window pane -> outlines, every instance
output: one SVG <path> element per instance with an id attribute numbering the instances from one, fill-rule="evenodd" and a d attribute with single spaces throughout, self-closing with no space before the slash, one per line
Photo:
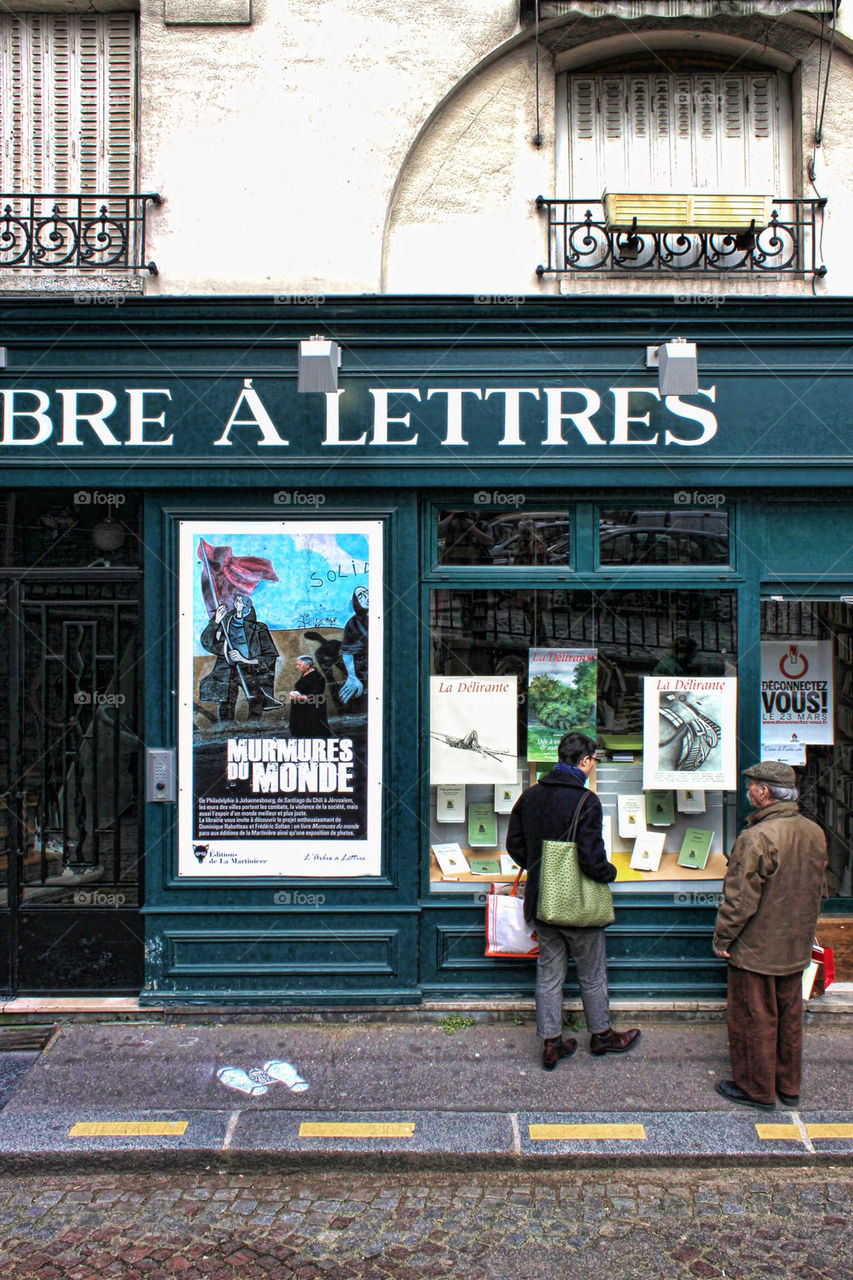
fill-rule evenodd
<path id="1" fill-rule="evenodd" d="M 728 518 L 725 511 L 677 508 L 670 510 L 605 509 L 600 512 L 599 531 L 600 564 L 605 565 L 716 565 L 729 563 Z"/>
<path id="2" fill-rule="evenodd" d="M 430 595 L 431 674 L 430 881 L 434 891 L 465 891 L 493 880 L 512 878 L 512 870 L 502 861 L 509 813 L 516 795 L 552 764 L 529 758 L 528 717 L 530 649 L 596 651 L 595 734 L 598 743 L 596 787 L 615 833 L 617 795 L 642 792 L 644 677 L 654 675 L 718 676 L 736 673 L 736 593 L 719 590 L 532 590 L 504 586 L 486 590 L 434 589 Z M 682 877 L 676 861 L 688 827 L 701 826 L 715 833 L 707 875 L 713 880 L 723 875 L 723 798 L 720 792 L 707 793 L 701 821 L 678 809 L 668 829 L 658 881 Z M 540 697 L 535 723 L 562 733 L 569 725 L 562 717 L 565 698 L 545 708 Z M 506 676 L 517 680 L 511 689 L 515 734 L 507 726 L 504 704 L 495 712 L 490 704 L 505 693 L 497 687 Z M 615 834 L 613 848 L 625 872 L 631 847 Z M 442 704 L 442 694 L 454 703 L 450 714 Z M 444 745 L 434 753 L 433 741 Z"/>
<path id="3" fill-rule="evenodd" d="M 500 512 L 475 510 L 443 510 L 438 513 L 438 565 L 567 565 L 569 558 L 569 521 L 567 513 L 538 511 Z"/>

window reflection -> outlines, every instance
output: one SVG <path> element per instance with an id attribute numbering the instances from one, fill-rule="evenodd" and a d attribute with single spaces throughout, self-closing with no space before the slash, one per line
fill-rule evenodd
<path id="1" fill-rule="evenodd" d="M 561 513 L 536 511 L 499 512 L 474 510 L 441 510 L 438 519 L 438 564 L 443 565 L 567 565 L 569 557 L 569 517 Z"/>

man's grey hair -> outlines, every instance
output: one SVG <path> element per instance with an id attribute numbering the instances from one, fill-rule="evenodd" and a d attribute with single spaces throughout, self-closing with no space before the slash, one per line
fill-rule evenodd
<path id="1" fill-rule="evenodd" d="M 765 784 L 772 799 L 775 800 L 795 801 L 798 797 L 798 789 L 795 787 L 788 787 L 772 784 Z"/>

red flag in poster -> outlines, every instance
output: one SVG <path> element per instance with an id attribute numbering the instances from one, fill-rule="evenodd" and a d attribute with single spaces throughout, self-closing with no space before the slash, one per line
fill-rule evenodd
<path id="1" fill-rule="evenodd" d="M 230 546 L 212 546 L 200 538 L 197 554 L 202 564 L 202 590 L 204 602 L 209 614 L 213 614 L 218 605 L 223 604 L 231 609 L 235 595 L 249 596 L 261 579 L 276 582 L 278 578 L 269 559 L 253 556 L 234 556 Z"/>

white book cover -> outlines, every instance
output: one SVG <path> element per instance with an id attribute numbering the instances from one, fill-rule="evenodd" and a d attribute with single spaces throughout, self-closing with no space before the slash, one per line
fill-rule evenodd
<path id="1" fill-rule="evenodd" d="M 677 792 L 677 810 L 681 813 L 704 813 L 706 809 L 705 795 L 703 791 L 688 789 L 679 789 Z"/>
<path id="2" fill-rule="evenodd" d="M 664 789 L 737 790 L 739 786 L 736 764 L 737 678 L 731 677 L 644 676 L 643 790 Z"/>
<path id="3" fill-rule="evenodd" d="M 518 864 L 506 853 L 500 853 L 500 866 L 502 875 L 517 875 L 520 868 Z"/>
<path id="4" fill-rule="evenodd" d="M 432 849 L 443 875 L 451 877 L 470 872 L 469 865 L 460 845 L 455 842 L 433 844 Z"/>
<path id="5" fill-rule="evenodd" d="M 641 793 L 636 794 L 620 794 L 617 798 L 618 832 L 621 839 L 632 840 L 646 830 L 645 805 L 645 796 Z"/>
<path id="6" fill-rule="evenodd" d="M 602 836 L 605 849 L 608 859 L 610 858 L 613 850 L 612 835 L 612 816 L 608 814 L 602 817 Z"/>
<path id="7" fill-rule="evenodd" d="M 517 733 L 518 705 L 516 676 L 488 676 L 484 677 L 430 676 L 430 780 L 432 784 L 478 783 L 513 784 L 517 781 Z"/>
<path id="8" fill-rule="evenodd" d="M 436 787 L 436 818 L 439 823 L 464 823 L 466 819 L 466 788 L 464 784 L 443 784 Z"/>
<path id="9" fill-rule="evenodd" d="M 630 867 L 635 870 L 655 872 L 659 869 L 665 838 L 665 832 L 658 832 L 646 831 L 636 838 L 630 861 Z"/>
<path id="10" fill-rule="evenodd" d="M 494 788 L 494 811 L 498 814 L 509 814 L 520 796 L 523 788 L 523 773 L 518 772 L 516 783 L 496 784 Z"/>

